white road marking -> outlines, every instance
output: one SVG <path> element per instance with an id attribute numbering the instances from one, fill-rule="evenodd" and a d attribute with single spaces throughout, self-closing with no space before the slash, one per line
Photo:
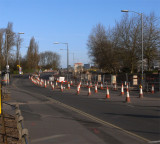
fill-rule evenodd
<path id="1" fill-rule="evenodd" d="M 48 140 L 57 138 L 61 137 L 65 137 L 67 135 L 65 134 L 61 134 L 59 135 L 55 135 L 41 138 L 32 140 L 31 142 L 34 143 Z"/>
<path id="2" fill-rule="evenodd" d="M 156 140 L 158 141 L 152 141 L 148 142 L 153 144 L 156 143 L 160 143 L 160 140 Z"/>

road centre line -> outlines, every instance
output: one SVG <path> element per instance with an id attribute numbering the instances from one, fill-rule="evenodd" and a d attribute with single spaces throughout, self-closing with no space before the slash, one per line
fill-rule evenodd
<path id="1" fill-rule="evenodd" d="M 160 140 L 156 140 L 158 141 L 152 141 L 148 142 L 153 144 L 154 143 L 160 143 Z"/>
<path id="2" fill-rule="evenodd" d="M 69 109 L 82 115 L 95 121 L 103 125 L 108 126 L 108 125 L 112 127 L 122 131 L 128 134 L 136 137 L 144 141 L 150 143 L 148 142 L 152 142 L 150 140 L 136 134 L 128 131 L 124 129 L 110 123 L 102 120 L 96 117 L 82 111 L 70 106 L 63 103 L 52 98 L 48 98 L 55 103 L 56 103 L 64 107 Z"/>

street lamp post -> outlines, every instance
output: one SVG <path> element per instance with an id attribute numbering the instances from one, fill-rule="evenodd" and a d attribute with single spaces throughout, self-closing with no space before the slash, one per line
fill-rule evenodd
<path id="1" fill-rule="evenodd" d="M 69 68 L 69 54 L 68 43 L 67 43 L 53 42 L 55 43 L 53 44 L 65 44 L 67 47 L 67 82 L 68 80 Z"/>
<path id="2" fill-rule="evenodd" d="M 141 16 L 141 31 L 142 35 L 141 33 L 142 46 L 142 70 L 141 83 L 143 87 L 143 70 L 144 72 L 143 67 L 143 54 L 144 56 L 143 51 L 143 13 L 139 13 L 134 11 L 125 10 L 121 10 L 121 12 L 132 12 L 137 14 Z"/>
<path id="3" fill-rule="evenodd" d="M 9 84 L 9 75 L 8 72 L 9 74 L 9 70 L 8 57 L 8 49 L 7 45 L 8 39 L 8 35 L 14 35 L 16 33 L 11 34 L 7 34 L 6 32 L 5 36 L 6 34 L 6 49 L 7 63 L 6 67 L 7 73 L 7 84 Z M 21 34 L 25 34 L 21 32 L 17 33 L 20 35 Z"/>
<path id="4" fill-rule="evenodd" d="M 18 46 L 17 44 L 18 48 L 16 49 L 19 49 L 20 35 L 25 33 L 21 32 L 19 32 L 18 35 L 19 35 L 18 39 L 19 37 L 18 42 Z M 19 51 L 18 59 L 19 63 L 19 67 L 20 65 L 20 53 Z"/>

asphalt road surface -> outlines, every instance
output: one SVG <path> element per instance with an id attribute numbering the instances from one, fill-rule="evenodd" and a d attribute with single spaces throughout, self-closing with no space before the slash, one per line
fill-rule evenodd
<path id="1" fill-rule="evenodd" d="M 94 93 L 92 88 L 92 95 L 90 96 L 87 95 L 88 91 L 87 88 L 82 88 L 79 95 L 76 94 L 76 87 L 71 87 L 71 91 L 66 89 L 62 92 L 58 89 L 52 90 L 51 87 L 44 88 L 33 84 L 28 78 L 28 74 L 20 77 L 16 76 L 12 76 L 10 88 L 11 96 L 10 104 L 19 104 L 21 110 L 24 117 L 25 127 L 28 128 L 30 137 L 30 143 L 37 144 L 54 144 L 52 143 L 61 144 L 122 144 L 132 144 L 155 143 L 160 143 L 160 98 L 159 93 L 157 93 L 151 97 L 151 94 L 147 94 L 143 99 L 138 99 L 138 92 L 131 92 L 131 103 L 125 103 L 125 97 L 120 96 L 120 91 L 110 91 L 111 99 L 105 99 L 105 95 L 106 91 L 101 91 L 99 90 L 97 94 Z"/>

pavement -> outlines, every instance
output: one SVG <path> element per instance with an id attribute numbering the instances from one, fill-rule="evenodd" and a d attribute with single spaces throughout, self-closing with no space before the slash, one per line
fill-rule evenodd
<path id="1" fill-rule="evenodd" d="M 28 78 L 28 76 L 21 77 L 13 77 L 12 82 L 9 88 L 11 93 L 11 99 L 9 103 L 14 105 L 19 104 L 21 110 L 24 117 L 24 121 L 25 126 L 29 131 L 30 143 L 37 144 L 54 144 L 52 143 L 61 144 L 118 144 L 128 144 L 128 143 L 132 144 L 155 143 L 153 142 L 159 143 L 160 129 L 160 105 L 160 93 L 158 92 L 153 95 L 153 98 L 150 93 L 145 93 L 145 97 L 141 101 L 138 97 L 138 92 L 130 92 L 131 99 L 131 103 L 125 103 L 125 97 L 121 97 L 119 91 L 111 91 L 111 98 L 108 100 L 105 99 L 106 90 L 98 91 L 98 94 L 95 94 L 92 88 L 92 94 L 90 97 L 86 95 L 88 93 L 86 88 L 81 89 L 80 95 L 76 95 L 76 87 L 72 87 L 71 90 L 65 90 L 62 94 L 59 89 L 54 90 L 54 91 L 50 88 L 42 88 L 33 84 Z"/>

